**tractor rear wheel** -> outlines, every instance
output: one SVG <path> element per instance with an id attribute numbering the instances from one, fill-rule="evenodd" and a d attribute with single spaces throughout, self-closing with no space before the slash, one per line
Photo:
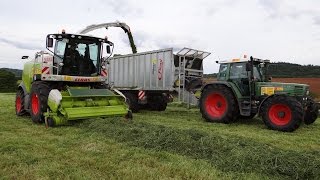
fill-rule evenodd
<path id="1" fill-rule="evenodd" d="M 232 91 L 227 87 L 220 85 L 214 85 L 207 87 L 203 92 L 200 99 L 200 113 L 201 111 L 203 117 L 208 121 L 212 122 L 227 123 L 233 122 L 238 116 L 239 115 L 239 111 L 237 103 Z"/>
<path id="2" fill-rule="evenodd" d="M 137 113 L 140 109 L 140 107 L 138 103 L 138 99 L 137 94 L 129 92 L 121 92 L 125 95 L 127 104 L 129 105 L 129 109 L 134 113 Z"/>
<path id="3" fill-rule="evenodd" d="M 319 106 L 313 101 L 315 100 L 310 99 L 310 101 L 308 105 L 307 104 L 307 108 L 304 115 L 304 123 L 307 125 L 309 125 L 315 122 L 315 121 L 318 117 L 319 111 Z"/>
<path id="4" fill-rule="evenodd" d="M 274 96 L 267 100 L 266 101 L 263 105 L 262 110 L 262 118 L 266 126 L 270 129 L 287 132 L 291 132 L 295 130 L 300 126 L 303 119 L 303 109 L 301 104 L 299 101 L 292 97 L 284 96 Z"/>
<path id="5" fill-rule="evenodd" d="M 18 89 L 16 93 L 16 97 L 15 104 L 16 114 L 17 116 L 21 116 L 25 114 L 26 112 L 24 105 L 25 99 L 24 91 L 22 89 Z"/>
<path id="6" fill-rule="evenodd" d="M 47 106 L 48 96 L 51 89 L 50 84 L 45 82 L 37 81 L 32 84 L 30 96 L 30 112 L 32 120 L 35 123 L 43 123 L 44 121 L 44 117 L 43 113 L 47 111 L 48 105 Z"/>

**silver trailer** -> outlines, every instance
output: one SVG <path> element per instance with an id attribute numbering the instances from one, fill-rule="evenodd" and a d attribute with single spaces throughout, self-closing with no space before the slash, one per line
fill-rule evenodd
<path id="1" fill-rule="evenodd" d="M 173 54 L 173 48 L 164 49 L 140 53 L 117 56 L 107 59 L 105 66 L 107 70 L 107 84 L 113 88 L 121 91 L 127 98 L 129 105 L 133 112 L 137 112 L 141 109 L 148 109 L 162 111 L 166 109 L 167 103 L 170 99 L 172 93 L 177 93 L 180 101 L 196 104 L 197 99 L 193 97 L 195 90 L 201 88 L 202 84 L 203 70 L 203 59 L 210 55 L 210 53 L 202 51 L 186 48 L 181 49 L 177 54 Z"/>

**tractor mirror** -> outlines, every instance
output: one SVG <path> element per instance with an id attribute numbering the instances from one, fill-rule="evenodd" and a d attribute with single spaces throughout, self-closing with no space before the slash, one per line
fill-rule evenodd
<path id="1" fill-rule="evenodd" d="M 247 62 L 249 63 L 246 63 L 246 71 L 252 71 L 252 68 L 251 63 Z"/>
<path id="2" fill-rule="evenodd" d="M 47 41 L 47 46 L 48 48 L 52 48 L 53 46 L 53 38 L 48 38 Z"/>
<path id="3" fill-rule="evenodd" d="M 111 52 L 109 44 L 108 46 L 107 44 L 106 49 L 107 54 L 110 54 Z"/>
<path id="4" fill-rule="evenodd" d="M 28 59 L 30 57 L 28 56 L 22 56 L 21 60 L 22 59 Z"/>

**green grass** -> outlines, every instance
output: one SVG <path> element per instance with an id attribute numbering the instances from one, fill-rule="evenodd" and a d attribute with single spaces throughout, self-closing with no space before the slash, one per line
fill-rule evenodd
<path id="1" fill-rule="evenodd" d="M 307 126 L 303 125 L 296 131 L 292 133 L 286 133 L 268 130 L 260 119 L 256 119 L 247 121 L 243 120 L 230 125 L 208 123 L 203 121 L 201 115 L 197 109 L 188 110 L 181 107 L 170 107 L 164 112 L 142 112 L 134 115 L 134 120 L 129 122 L 121 118 L 92 119 L 79 122 L 71 126 L 65 126 L 47 129 L 42 125 L 33 124 L 29 116 L 21 117 L 16 117 L 14 113 L 14 94 L 0 94 L 0 179 L 49 179 L 53 178 L 94 179 L 194 179 L 320 179 L 320 122 Z"/>

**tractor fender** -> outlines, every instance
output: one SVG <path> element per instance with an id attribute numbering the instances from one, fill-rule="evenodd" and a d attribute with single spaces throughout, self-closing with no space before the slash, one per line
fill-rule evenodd
<path id="1" fill-rule="evenodd" d="M 232 88 L 232 86 L 227 82 L 213 82 L 215 83 L 206 84 L 206 85 L 202 87 L 201 92 L 202 95 L 203 90 L 212 85 L 222 85 L 232 90 L 234 96 L 238 105 L 240 111 L 241 111 L 241 107 L 239 101 L 238 102 L 239 97 L 237 97 L 237 93 L 236 93 L 234 88 Z"/>
<path id="2" fill-rule="evenodd" d="M 22 91 L 23 89 L 24 97 L 24 107 L 27 109 L 29 109 L 29 94 L 28 94 L 25 86 L 23 82 L 21 82 L 18 87 L 17 90 L 21 89 Z"/>

